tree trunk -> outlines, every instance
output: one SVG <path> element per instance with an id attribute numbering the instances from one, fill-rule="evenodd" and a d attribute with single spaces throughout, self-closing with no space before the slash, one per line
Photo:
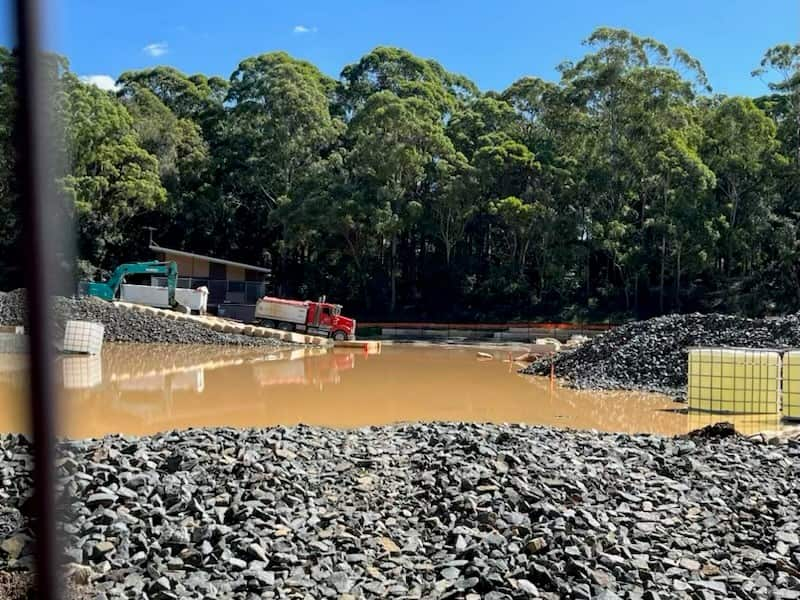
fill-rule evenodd
<path id="1" fill-rule="evenodd" d="M 659 312 L 664 315 L 665 286 L 666 268 L 667 235 L 666 230 L 662 232 L 661 251 L 661 263 L 659 289 Z M 667 225 L 668 207 L 668 192 L 670 185 L 670 179 L 667 175 L 666 183 L 663 192 L 663 226 L 665 229 Z"/>
<path id="2" fill-rule="evenodd" d="M 659 289 L 659 310 L 662 315 L 664 312 L 665 281 L 666 265 L 666 234 L 662 232 L 661 255 L 660 284 Z"/>
<path id="3" fill-rule="evenodd" d="M 678 312 L 681 312 L 680 291 L 681 265 L 681 252 L 682 248 L 679 242 L 676 249 L 676 271 L 675 294 L 675 304 L 678 308 Z"/>
<path id="4" fill-rule="evenodd" d="M 730 226 L 728 231 L 727 258 L 725 262 L 725 273 L 729 275 L 733 265 L 733 242 L 739 204 L 739 195 L 735 182 L 731 182 L 729 196 L 732 199 L 733 203 Z"/>
<path id="5" fill-rule="evenodd" d="M 618 273 L 620 277 L 620 281 L 622 285 L 625 299 L 625 305 L 626 311 L 630 309 L 630 289 L 629 280 L 626 275 L 622 267 L 614 262 L 614 267 Z"/>
<path id="6" fill-rule="evenodd" d="M 586 252 L 586 289 L 587 307 L 588 307 L 591 294 L 591 280 L 590 265 L 591 253 L 589 247 L 587 243 Z"/>
<path id="7" fill-rule="evenodd" d="M 391 284 L 390 311 L 391 314 L 395 314 L 397 294 L 397 271 L 396 267 L 397 261 L 397 234 L 393 232 L 391 242 L 390 278 Z"/>

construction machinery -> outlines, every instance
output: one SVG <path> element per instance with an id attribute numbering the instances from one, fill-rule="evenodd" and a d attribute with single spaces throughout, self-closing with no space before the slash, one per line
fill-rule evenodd
<path id="1" fill-rule="evenodd" d="M 337 341 L 350 340 L 355 340 L 356 320 L 341 315 L 342 305 L 327 303 L 324 296 L 317 301 L 299 301 L 270 297 L 265 297 L 257 301 L 255 312 L 255 323 L 270 328 L 276 328 L 287 331 L 299 331 L 331 338 Z"/>
<path id="2" fill-rule="evenodd" d="M 185 307 L 178 303 L 175 296 L 178 277 L 177 266 L 174 261 L 161 262 L 157 261 L 148 261 L 144 262 L 125 263 L 118 266 L 112 273 L 106 282 L 88 282 L 86 286 L 87 295 L 94 296 L 112 302 L 117 296 L 120 286 L 128 275 L 145 274 L 166 276 L 167 284 L 168 303 L 171 308 L 180 312 L 186 312 Z"/>

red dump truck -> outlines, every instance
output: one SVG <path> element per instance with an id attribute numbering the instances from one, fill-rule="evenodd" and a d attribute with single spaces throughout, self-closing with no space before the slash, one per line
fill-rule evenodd
<path id="1" fill-rule="evenodd" d="M 271 297 L 265 297 L 257 301 L 255 309 L 254 321 L 265 327 L 281 329 L 287 331 L 298 331 L 332 338 L 339 341 L 355 339 L 356 320 L 341 315 L 342 305 L 327 303 L 324 296 L 318 301 L 300 301 Z"/>

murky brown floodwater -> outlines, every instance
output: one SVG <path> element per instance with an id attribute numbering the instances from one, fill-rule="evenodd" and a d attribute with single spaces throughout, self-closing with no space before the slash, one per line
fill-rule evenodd
<path id="1" fill-rule="evenodd" d="M 352 427 L 410 421 L 437 421 L 516 422 L 609 431 L 675 434 L 721 420 L 733 421 L 744 434 L 779 429 L 778 417 L 682 414 L 682 406 L 657 395 L 582 392 L 550 386 L 548 379 L 517 375 L 517 366 L 504 361 L 509 351 L 491 351 L 495 360 L 476 359 L 476 349 L 429 346 L 384 345 L 381 354 L 372 355 L 340 349 L 323 355 L 300 350 L 269 355 L 262 351 L 206 347 L 106 344 L 101 357 L 61 357 L 57 366 L 66 390 L 61 409 L 62 433 L 70 437 L 95 437 L 110 433 L 147 434 L 174 428 L 217 426 L 251 427 L 301 423 L 341 427 Z M 24 366 L 18 355 L 0 355 L 0 432 L 19 432 L 27 429 L 22 402 Z"/>

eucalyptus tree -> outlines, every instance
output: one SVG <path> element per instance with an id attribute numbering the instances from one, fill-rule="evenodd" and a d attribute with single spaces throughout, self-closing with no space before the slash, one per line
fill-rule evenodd
<path id="1" fill-rule="evenodd" d="M 663 305 L 669 229 L 669 197 L 680 192 L 674 187 L 688 180 L 671 176 L 673 164 L 690 164 L 696 160 L 696 142 L 691 145 L 694 113 L 689 109 L 698 91 L 708 89 L 706 76 L 698 62 L 682 50 L 673 50 L 651 38 L 639 37 L 626 30 L 599 28 L 585 42 L 596 50 L 574 63 L 560 65 L 565 96 L 584 113 L 585 137 L 578 149 L 578 163 L 583 170 L 580 181 L 583 188 L 586 241 L 590 252 L 600 252 L 609 258 L 609 268 L 605 270 L 606 283 L 610 286 L 613 271 L 618 274 L 629 305 L 631 292 L 635 303 L 639 301 L 639 280 L 649 281 L 649 256 L 659 256 L 659 296 Z M 592 263 L 587 259 L 587 272 Z"/>
<path id="2" fill-rule="evenodd" d="M 68 73 L 62 77 L 58 104 L 64 116 L 65 149 L 69 169 L 61 184 L 74 205 L 78 234 L 78 244 L 81 257 L 96 265 L 120 258 L 116 253 L 125 246 L 129 233 L 127 228 L 132 218 L 165 202 L 166 192 L 159 178 L 157 158 L 141 146 L 130 115 L 126 109 L 114 96 L 91 85 L 80 82 L 74 75 Z"/>
<path id="3" fill-rule="evenodd" d="M 293 58 L 283 52 L 273 52 L 245 59 L 232 74 L 226 102 L 229 107 L 224 131 L 225 145 L 220 167 L 224 174 L 223 192 L 235 206 L 240 229 L 239 244 L 248 253 L 258 255 L 268 239 L 278 245 L 282 264 L 286 261 L 289 247 L 276 243 L 287 236 L 286 222 L 280 223 L 277 235 L 271 232 L 273 221 L 269 215 L 277 206 L 298 201 L 296 188 L 309 172 L 337 143 L 344 124 L 331 114 L 329 93 L 335 83 L 310 63 Z"/>
<path id="4" fill-rule="evenodd" d="M 399 274 L 398 241 L 400 234 L 419 220 L 424 210 L 424 203 L 431 185 L 430 178 L 441 172 L 448 163 L 455 166 L 464 161 L 463 156 L 458 153 L 445 133 L 437 108 L 424 98 L 402 98 L 389 90 L 371 94 L 350 122 L 347 133 L 347 144 L 350 149 L 348 163 L 354 178 L 362 184 L 371 194 L 369 201 L 387 211 L 388 219 L 379 224 L 379 233 L 388 239 L 390 251 L 389 273 L 390 277 L 390 312 L 394 312 L 397 301 L 397 282 Z"/>

